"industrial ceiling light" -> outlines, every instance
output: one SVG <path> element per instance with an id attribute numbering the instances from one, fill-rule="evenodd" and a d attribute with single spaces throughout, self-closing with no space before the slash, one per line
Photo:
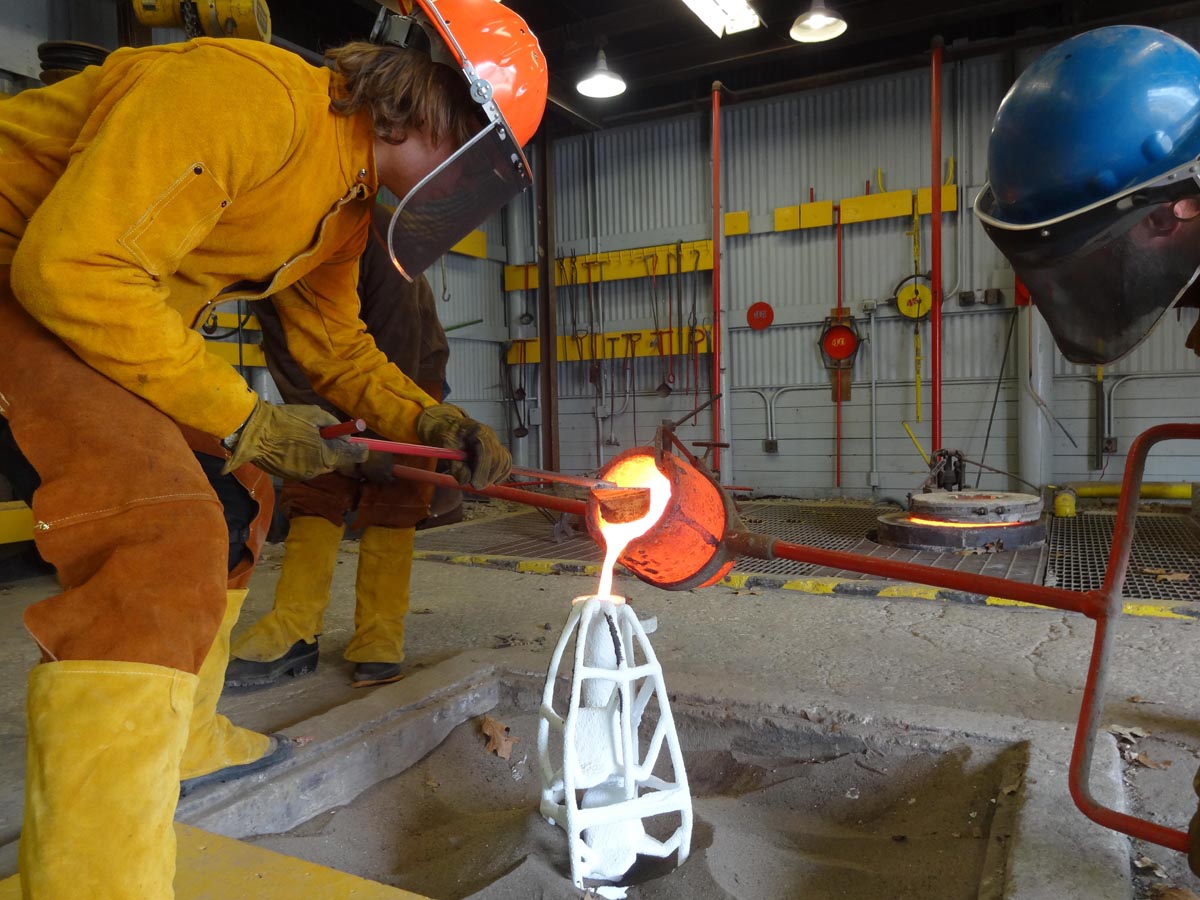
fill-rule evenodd
<path id="1" fill-rule="evenodd" d="M 624 92 L 626 88 L 625 80 L 608 68 L 604 51 L 600 49 L 598 53 L 596 66 L 590 73 L 577 83 L 577 91 L 587 97 L 603 99 L 617 96 Z"/>
<path id="2" fill-rule="evenodd" d="M 809 10 L 796 18 L 790 30 L 790 37 L 798 42 L 811 43 L 826 41 L 838 37 L 847 30 L 847 23 L 835 10 L 826 6 L 822 0 L 814 0 Z"/>
<path id="3" fill-rule="evenodd" d="M 692 11 L 719 39 L 724 34 L 731 34 L 756 28 L 760 25 L 760 19 L 755 11 L 746 0 L 682 0 Z"/>

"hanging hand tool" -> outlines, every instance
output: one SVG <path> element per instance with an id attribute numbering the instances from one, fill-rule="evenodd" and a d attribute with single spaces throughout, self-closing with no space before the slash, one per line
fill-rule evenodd
<path id="1" fill-rule="evenodd" d="M 696 335 L 698 298 L 700 283 L 700 269 L 699 265 L 701 254 L 698 249 L 693 249 L 694 256 L 691 282 L 692 290 L 690 314 L 688 320 L 688 341 L 686 346 L 693 359 L 693 371 L 698 367 L 698 352 L 696 344 Z M 691 386 L 694 392 L 698 391 L 697 379 L 693 376 Z"/>
<path id="2" fill-rule="evenodd" d="M 637 361 L 636 356 L 636 346 L 641 338 L 641 333 L 623 333 L 626 340 L 626 374 L 629 396 L 631 400 L 632 430 L 632 439 L 635 446 L 637 445 L 636 422 L 636 399 L 637 395 L 636 378 Z"/>
<path id="3" fill-rule="evenodd" d="M 526 375 L 525 370 L 527 359 L 527 343 L 523 339 L 520 343 L 519 356 L 519 370 L 518 387 L 513 393 L 515 410 L 517 418 L 517 426 L 512 433 L 515 438 L 524 438 L 529 434 L 528 421 L 528 404 L 525 383 Z"/>
<path id="4" fill-rule="evenodd" d="M 590 358 L 589 373 L 589 382 L 599 389 L 601 385 L 601 372 L 595 327 L 596 310 L 595 303 L 593 267 L 603 265 L 596 261 L 588 261 L 584 264 L 587 271 L 587 290 L 589 353 Z"/>
<path id="5" fill-rule="evenodd" d="M 527 326 L 533 323 L 535 317 L 530 309 L 531 289 L 531 268 L 528 264 L 524 266 L 524 289 L 522 293 L 522 301 L 524 308 L 518 319 L 518 323 L 523 326 Z"/>
<path id="6" fill-rule="evenodd" d="M 657 281 L 658 256 L 656 252 L 645 259 L 651 282 L 651 298 L 654 326 L 654 334 L 653 343 L 657 350 L 658 356 L 663 369 L 663 379 L 655 392 L 661 397 L 670 396 L 671 388 L 666 379 L 665 349 L 659 307 Z"/>
<path id="7" fill-rule="evenodd" d="M 609 446 L 620 446 L 620 442 L 615 433 L 615 420 L 618 413 L 615 404 L 616 389 L 613 374 L 613 362 L 616 357 L 616 345 L 620 340 L 619 336 L 605 337 L 608 347 L 606 358 L 607 377 L 609 385 L 609 433 L 605 443 Z M 628 403 L 628 394 L 626 393 L 625 401 L 619 412 L 623 413 Z"/>
<path id="8" fill-rule="evenodd" d="M 672 390 L 676 380 L 674 368 L 675 342 L 674 308 L 671 273 L 671 265 L 672 255 L 668 248 L 666 255 L 666 264 L 667 276 L 665 280 L 666 284 L 667 322 L 667 337 L 669 342 L 667 348 L 667 373 L 665 381 Z M 676 272 L 675 293 L 678 293 L 678 259 L 676 259 Z"/>
<path id="9" fill-rule="evenodd" d="M 677 240 L 675 251 L 676 263 L 676 312 L 677 340 L 672 344 L 675 355 L 682 355 L 686 353 L 684 341 L 684 298 L 683 294 L 684 288 L 682 246 L 682 240 Z M 681 367 L 686 359 L 680 362 Z"/>
<path id="10" fill-rule="evenodd" d="M 451 299 L 451 294 L 448 286 L 447 273 L 446 256 L 444 253 L 440 258 L 441 288 L 441 300 L 448 303 Z"/>
<path id="11" fill-rule="evenodd" d="M 579 271 L 576 254 L 572 252 L 570 259 L 570 273 L 568 283 L 570 289 L 569 294 L 569 306 L 571 318 L 571 336 L 576 346 L 577 360 L 583 361 L 583 342 L 584 332 L 579 329 L 577 304 L 578 294 L 577 287 L 579 279 Z"/>

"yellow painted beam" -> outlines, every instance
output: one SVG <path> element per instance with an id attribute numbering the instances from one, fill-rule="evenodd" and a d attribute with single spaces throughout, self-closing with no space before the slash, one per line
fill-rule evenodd
<path id="1" fill-rule="evenodd" d="M 775 208 L 774 213 L 774 231 L 779 232 L 799 229 L 801 225 L 801 213 L 799 205 Z"/>
<path id="2" fill-rule="evenodd" d="M 840 214 L 842 225 L 903 216 L 911 216 L 912 212 L 913 195 L 911 190 L 898 190 L 882 193 L 843 198 L 839 201 Z"/>
<path id="3" fill-rule="evenodd" d="M 487 259 L 487 244 L 485 231 L 476 229 L 450 248 L 450 252 L 482 259 Z"/>
<path id="4" fill-rule="evenodd" d="M 26 504 L 20 501 L 0 502 L 0 544 L 14 543 L 31 540 L 33 536 L 33 521 L 32 512 Z"/>
<path id="5" fill-rule="evenodd" d="M 833 210 L 833 201 L 816 201 L 800 205 L 800 225 L 802 229 L 818 227 L 828 227 L 834 225 Z"/>
<path id="6" fill-rule="evenodd" d="M 241 354 L 239 358 L 239 344 L 230 342 L 208 341 L 205 348 L 210 352 L 233 365 L 240 365 L 256 367 L 266 367 L 265 358 L 261 346 L 253 344 L 241 344 Z"/>
<path id="7" fill-rule="evenodd" d="M 749 211 L 738 211 L 734 212 L 726 213 L 724 219 L 724 233 L 728 236 L 744 235 L 750 232 Z"/>
<path id="8" fill-rule="evenodd" d="M 942 190 L 942 213 L 957 211 L 957 185 L 943 185 Z M 931 201 L 931 192 L 929 188 L 920 188 L 917 192 L 917 210 L 920 215 L 930 215 L 932 210 Z"/>
<path id="9" fill-rule="evenodd" d="M 712 242 L 708 240 L 681 242 L 681 261 L 676 260 L 676 243 L 577 256 L 573 263 L 568 259 L 565 269 L 560 260 L 555 262 L 555 284 L 559 287 L 570 284 L 584 285 L 591 283 L 648 277 L 653 271 L 659 278 L 671 273 L 712 270 Z M 506 266 L 504 270 L 504 290 L 509 291 L 536 289 L 540 286 L 536 263 Z"/>
<path id="10" fill-rule="evenodd" d="M 232 329 L 237 328 L 242 317 L 234 313 L 216 313 L 216 324 L 219 329 Z M 256 316 L 250 315 L 243 327 L 246 330 L 262 330 Z"/>
<path id="11" fill-rule="evenodd" d="M 653 328 L 628 332 L 616 331 L 596 335 L 594 342 L 585 336 L 577 340 L 569 336 L 559 336 L 557 346 L 558 362 L 570 362 L 587 361 L 593 359 L 593 345 L 595 349 L 595 360 L 628 358 L 626 334 L 635 334 L 640 337 L 633 345 L 633 356 L 638 358 L 659 356 L 658 347 Z M 537 338 L 512 341 L 507 352 L 506 361 L 509 365 L 532 364 L 540 363 L 540 345 Z M 675 355 L 690 355 L 688 340 L 694 333 L 697 344 L 697 352 L 704 355 L 710 351 L 709 342 L 710 325 L 693 329 L 685 328 L 683 332 L 683 347 L 675 346 Z M 672 333 L 677 346 L 679 342 L 679 329 L 662 330 L 664 354 L 672 348 Z M 616 338 L 616 344 L 610 344 L 608 338 Z"/>

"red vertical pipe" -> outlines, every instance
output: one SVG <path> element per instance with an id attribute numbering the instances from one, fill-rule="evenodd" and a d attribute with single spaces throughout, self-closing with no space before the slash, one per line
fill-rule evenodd
<path id="1" fill-rule="evenodd" d="M 834 369 L 836 418 L 835 433 L 835 486 L 841 488 L 842 410 L 842 369 Z M 840 323 L 843 313 L 843 236 L 840 206 L 836 206 L 835 210 L 837 217 L 836 227 L 837 269 L 836 273 L 837 293 L 837 317 Z"/>
<path id="2" fill-rule="evenodd" d="M 722 86 L 720 82 L 713 82 L 712 89 L 712 250 L 713 255 L 712 278 L 713 311 L 712 316 L 712 363 L 710 386 L 711 396 L 716 397 L 720 393 L 721 353 L 721 307 L 720 303 L 721 275 L 720 243 L 722 235 L 720 181 L 720 93 Z M 712 403 L 712 442 L 716 445 L 721 444 L 721 402 L 719 398 Z M 712 468 L 715 473 L 720 473 L 720 447 L 715 445 L 712 449 Z"/>
<path id="3" fill-rule="evenodd" d="M 931 451 L 942 449 L 942 209 L 941 183 L 942 171 L 942 38 L 938 35 L 933 39 L 931 73 L 931 280 L 932 308 L 931 312 L 932 400 Z"/>

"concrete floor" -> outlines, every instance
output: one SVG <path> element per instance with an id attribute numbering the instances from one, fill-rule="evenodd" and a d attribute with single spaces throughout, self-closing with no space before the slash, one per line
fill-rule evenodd
<path id="1" fill-rule="evenodd" d="M 671 688 L 719 695 L 729 684 L 764 705 L 854 710 L 859 717 L 881 716 L 894 722 L 939 723 L 946 732 L 1009 734 L 1014 741 L 1052 730 L 1071 737 L 1094 630 L 1087 620 L 1058 612 L 844 596 L 812 596 L 784 590 L 712 588 L 677 595 L 621 576 L 616 589 L 630 597 L 642 616 L 658 616 L 659 630 L 652 639 Z M 1104 721 L 1153 732 L 1135 746 L 1154 767 L 1128 763 L 1123 772 L 1129 811 L 1184 829 L 1196 803 L 1190 785 L 1200 752 L 1200 668 L 1196 663 L 1196 622 L 1127 618 L 1120 623 Z M 573 597 L 593 590 L 593 578 L 532 575 L 419 561 L 415 567 L 407 649 L 413 669 L 431 667 L 469 651 L 485 649 L 523 669 L 544 669 Z M 282 729 L 334 708 L 366 702 L 373 693 L 349 688 L 349 666 L 338 655 L 351 633 L 355 543 L 345 543 L 322 641 L 322 666 L 316 675 L 266 691 L 227 696 L 221 706 L 237 723 L 262 730 Z M 12 842 L 19 830 L 23 757 L 23 698 L 26 673 L 37 654 L 19 622 L 22 608 L 55 590 L 52 580 L 41 578 L 0 586 L 0 842 Z M 1131 848 L 1161 866 L 1164 878 L 1148 867 L 1134 869 L 1134 896 L 1150 897 L 1153 884 L 1200 889 L 1181 856 L 1154 846 Z M 254 578 L 244 621 L 270 607 L 282 548 L 271 546 Z M 1037 815 L 1078 818 L 1063 788 L 1059 799 Z M 1069 860 L 1048 850 L 1044 865 L 1086 870 L 1087 858 Z M 13 871 L 12 847 L 0 851 L 0 875 Z M 1066 753 L 1060 761 L 1065 786 Z"/>

